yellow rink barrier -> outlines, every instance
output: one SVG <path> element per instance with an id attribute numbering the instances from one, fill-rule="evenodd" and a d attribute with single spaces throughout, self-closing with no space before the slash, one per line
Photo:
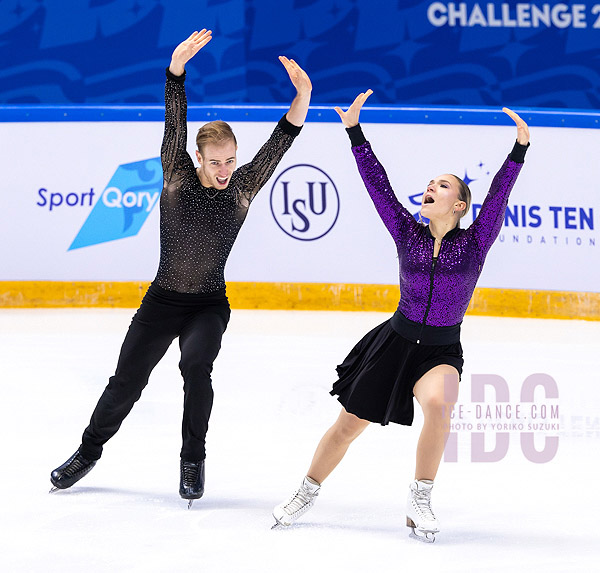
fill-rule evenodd
<path id="1" fill-rule="evenodd" d="M 391 313 L 396 309 L 399 297 L 398 285 L 306 283 L 280 283 L 228 282 L 227 292 L 232 308 L 239 309 L 314 310 L 378 311 Z M 137 308 L 150 282 L 69 282 L 47 281 L 0 281 L 0 308 L 69 308 L 92 307 Z M 600 293 L 505 289 L 477 288 L 466 313 L 472 315 L 540 318 L 600 320 Z"/>

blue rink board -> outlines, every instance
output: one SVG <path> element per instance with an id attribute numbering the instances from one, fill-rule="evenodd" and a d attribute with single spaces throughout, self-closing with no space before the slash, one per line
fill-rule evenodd
<path id="1" fill-rule="evenodd" d="M 164 121 L 164 107 L 156 105 L 140 106 L 107 105 L 95 106 L 2 105 L 0 109 L 0 123 L 13 122 L 39 122 Z M 512 121 L 498 109 L 485 107 L 401 106 L 386 107 L 380 106 L 367 107 L 361 111 L 361 122 L 366 123 L 479 125 L 512 125 Z M 211 121 L 217 119 L 234 122 L 244 121 L 263 122 L 277 121 L 289 109 L 289 105 L 188 105 L 188 121 Z M 531 126 L 551 127 L 600 128 L 600 111 L 528 108 L 514 108 Z M 339 118 L 332 106 L 315 105 L 310 107 L 307 122 L 339 122 Z"/>

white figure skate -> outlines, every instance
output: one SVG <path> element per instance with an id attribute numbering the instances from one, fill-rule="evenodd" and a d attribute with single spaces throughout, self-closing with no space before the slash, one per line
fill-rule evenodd
<path id="1" fill-rule="evenodd" d="M 321 485 L 306 475 L 298 490 L 285 502 L 276 506 L 273 511 L 273 516 L 277 522 L 271 529 L 289 526 L 312 507 L 320 489 Z"/>
<path id="2" fill-rule="evenodd" d="M 415 480 L 410 485 L 407 503 L 407 518 L 406 525 L 412 529 L 410 537 L 417 539 L 424 542 L 433 543 L 435 540 L 435 533 L 439 532 L 439 524 L 431 508 L 431 491 L 433 487 L 433 481 L 429 480 Z"/>

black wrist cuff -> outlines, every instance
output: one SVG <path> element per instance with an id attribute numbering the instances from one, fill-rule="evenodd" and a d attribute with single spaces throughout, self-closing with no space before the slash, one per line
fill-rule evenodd
<path id="1" fill-rule="evenodd" d="M 185 80 L 186 76 L 186 71 L 184 70 L 183 74 L 179 76 L 173 74 L 170 70 L 168 66 L 166 69 L 166 74 L 167 78 L 178 83 L 179 83 L 183 84 Z"/>
<path id="2" fill-rule="evenodd" d="M 361 125 L 357 123 L 357 125 L 350 128 L 345 128 L 350 138 L 351 146 L 354 147 L 361 145 L 367 141 L 362 131 Z"/>
<path id="3" fill-rule="evenodd" d="M 510 159 L 516 163 L 524 163 L 525 154 L 530 145 L 528 141 L 527 145 L 523 145 L 515 141 L 513 148 L 509 156 Z"/>
<path id="4" fill-rule="evenodd" d="M 287 120 L 286 113 L 279 121 L 278 125 L 285 133 L 295 138 L 301 132 L 302 126 L 299 127 L 294 125 Z"/>

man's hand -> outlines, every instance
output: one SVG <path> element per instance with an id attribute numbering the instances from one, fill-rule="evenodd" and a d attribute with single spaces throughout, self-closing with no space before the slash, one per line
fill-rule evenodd
<path id="1" fill-rule="evenodd" d="M 345 127 L 350 128 L 356 126 L 359 122 L 359 117 L 361 109 L 364 104 L 373 91 L 370 89 L 364 93 L 360 93 L 345 113 L 339 106 L 334 108 L 340 117 Z"/>
<path id="2" fill-rule="evenodd" d="M 287 120 L 292 124 L 296 126 L 301 127 L 305 121 L 312 92 L 312 84 L 310 79 L 306 72 L 292 59 L 291 60 L 284 56 L 278 58 L 285 68 L 289 76 L 292 83 L 296 89 L 297 94 L 292 103 L 289 110 L 286 114 Z"/>
<path id="3" fill-rule="evenodd" d="M 279 59 L 284 66 L 289 76 L 292 83 L 296 89 L 297 93 L 300 97 L 306 96 L 310 97 L 312 89 L 312 84 L 310 79 L 306 72 L 292 59 L 291 60 L 284 56 L 280 56 Z"/>
<path id="4" fill-rule="evenodd" d="M 513 111 L 508 108 L 504 107 L 501 110 L 505 113 L 514 121 L 517 127 L 517 142 L 522 145 L 526 145 L 529 141 L 530 137 L 529 130 L 527 123 L 517 114 Z"/>
<path id="5" fill-rule="evenodd" d="M 204 29 L 199 32 L 195 31 L 185 40 L 176 47 L 173 53 L 169 69 L 174 75 L 181 76 L 185 70 L 185 64 L 202 48 L 212 39 L 212 31 Z"/>

